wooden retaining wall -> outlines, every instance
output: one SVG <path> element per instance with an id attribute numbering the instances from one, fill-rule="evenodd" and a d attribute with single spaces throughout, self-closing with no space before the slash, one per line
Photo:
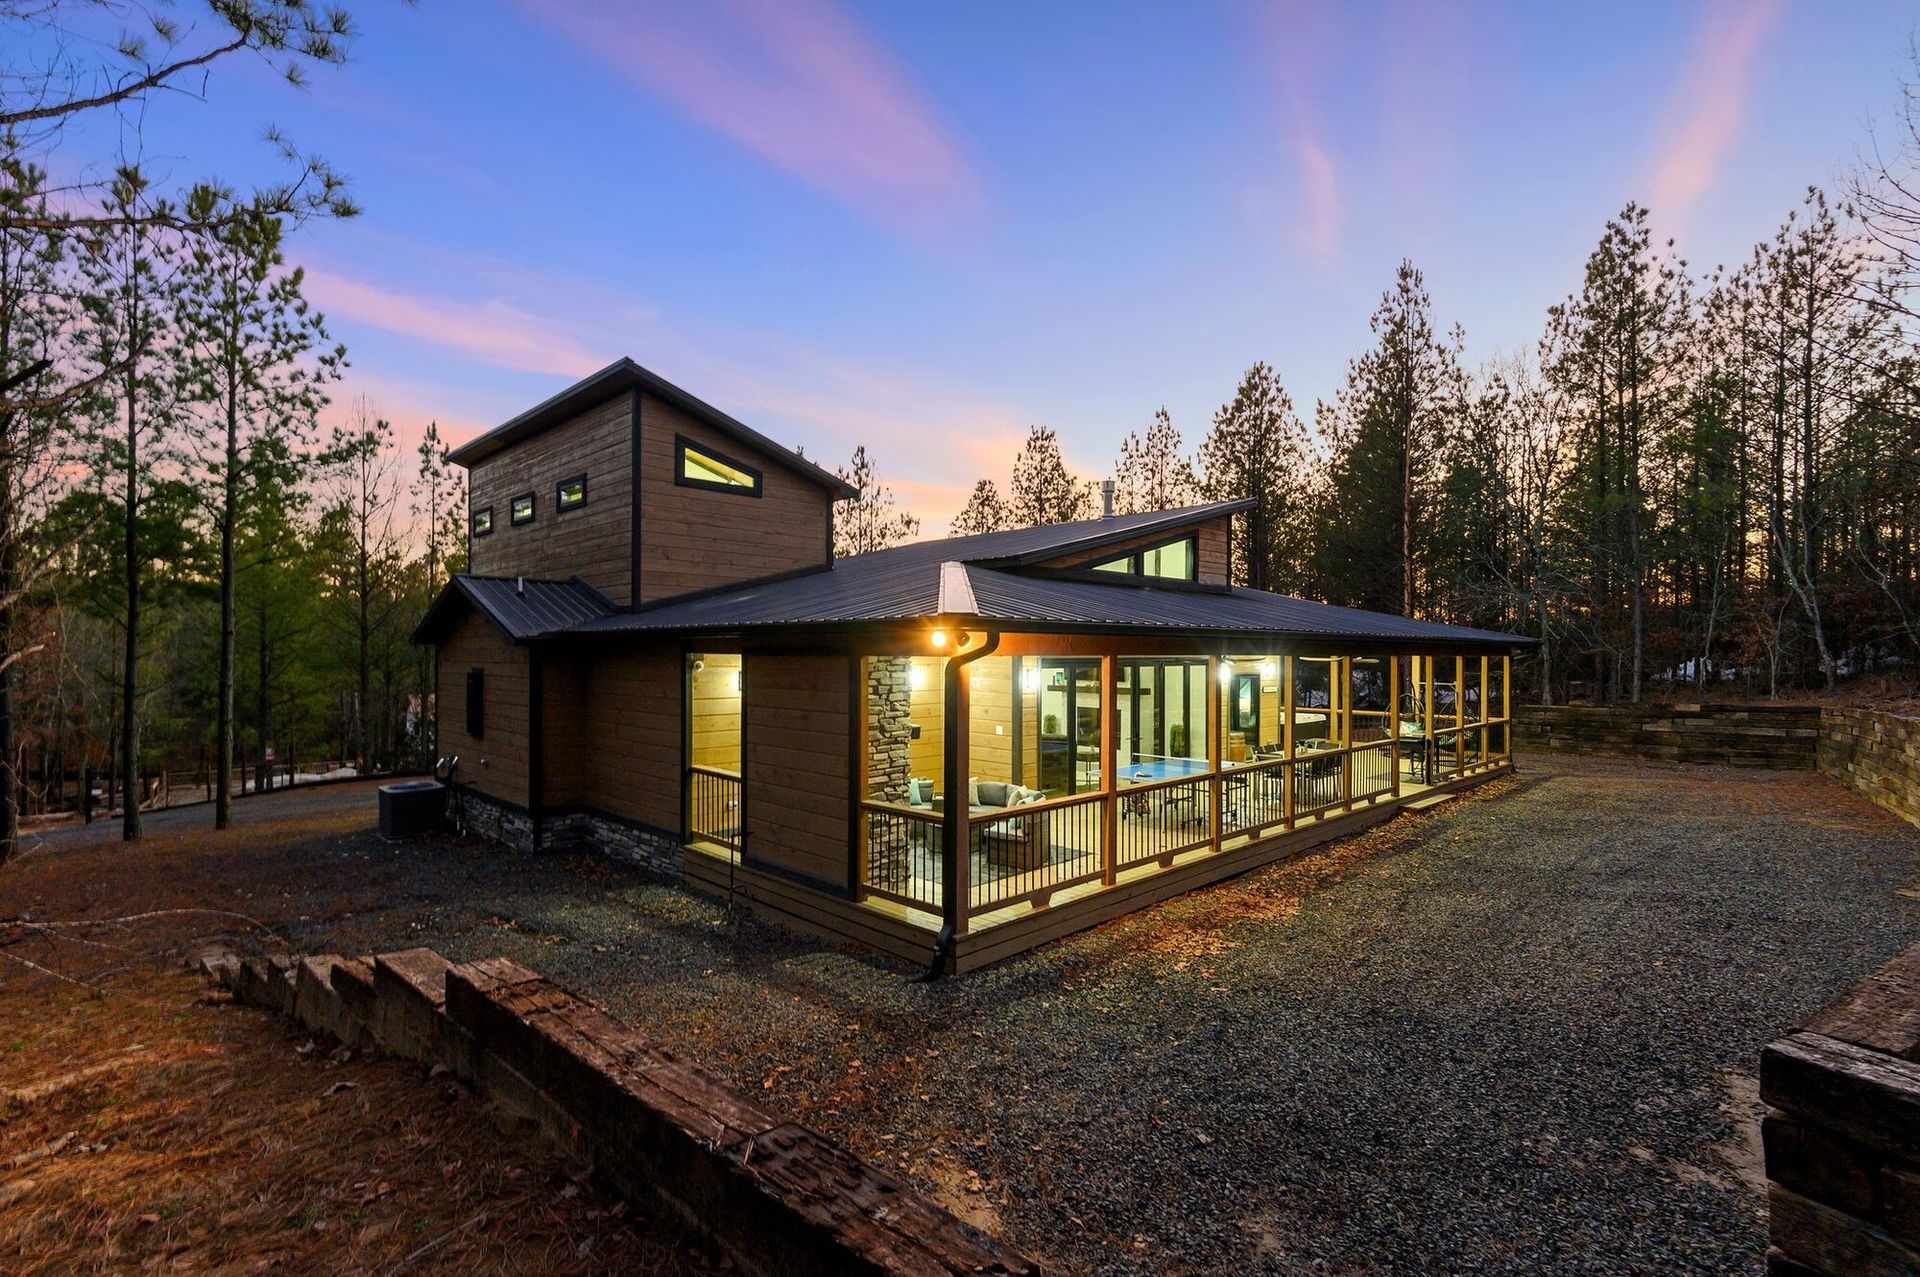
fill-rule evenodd
<path id="1" fill-rule="evenodd" d="M 1650 707 L 1515 706 L 1516 749 L 1523 752 L 1576 754 L 1776 768 L 1814 768 L 1817 758 L 1821 712 L 1818 707 L 1697 704 Z"/>
<path id="2" fill-rule="evenodd" d="M 1920 825 L 1920 717 L 1905 716 L 1878 710 L 1836 708 L 1823 711 L 1819 747 L 1819 769 L 1915 825 Z"/>
<path id="3" fill-rule="evenodd" d="M 1824 706 L 1704 705 L 1647 707 L 1515 706 L 1516 750 L 1775 768 L 1817 768 L 1875 803 L 1920 826 L 1920 717 L 1875 709 Z"/>
<path id="4" fill-rule="evenodd" d="M 1761 1098 L 1768 1107 L 1762 1126 L 1770 1217 L 1769 1277 L 1920 1273 L 1920 949 L 1919 945 L 1863 980 L 1797 1033 L 1768 1045 L 1761 1058 Z"/>
<path id="5" fill-rule="evenodd" d="M 651 1043 L 635 1030 L 517 963 L 499 957 L 456 965 L 428 949 L 358 958 L 331 955 L 241 960 L 222 954 L 202 959 L 207 975 L 244 1002 L 296 1017 L 316 1032 L 453 1072 L 512 1118 L 531 1123 L 573 1161 L 591 1166 L 625 1196 L 665 1208 L 714 1241 L 738 1270 L 763 1277 L 904 1274 L 920 1277 L 1038 1274 L 1037 1265 L 805 1126 L 781 1118 L 730 1085 Z"/>

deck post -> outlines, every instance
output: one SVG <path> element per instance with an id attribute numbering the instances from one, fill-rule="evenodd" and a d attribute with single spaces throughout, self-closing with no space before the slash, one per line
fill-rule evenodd
<path id="1" fill-rule="evenodd" d="M 870 879 L 870 848 L 866 816 L 863 806 L 869 792 L 871 690 L 868 659 L 856 654 L 850 658 L 852 739 L 852 792 L 849 805 L 851 845 L 849 895 L 856 901 L 866 899 L 865 885 Z"/>
<path id="2" fill-rule="evenodd" d="M 970 763 L 970 663 L 991 654 L 999 646 L 999 633 L 989 633 L 979 648 L 947 659 L 944 674 L 944 698 L 945 732 L 942 784 L 946 794 L 942 834 L 944 865 L 942 900 L 943 933 L 951 939 L 967 934 L 970 899 L 970 797 L 967 787 Z M 946 951 L 937 960 L 950 960 L 951 954 Z"/>
<path id="3" fill-rule="evenodd" d="M 1117 658 L 1110 653 L 1101 655 L 1101 728 L 1100 761 L 1102 786 L 1105 796 L 1102 801 L 1102 881 L 1106 887 L 1116 883 L 1117 861 L 1117 823 L 1119 811 L 1117 796 L 1117 766 L 1116 762 L 1118 729 Z"/>
<path id="4" fill-rule="evenodd" d="M 1388 704 L 1389 716 L 1387 727 L 1388 737 L 1391 742 L 1390 755 L 1391 797 L 1397 801 L 1401 796 L 1400 703 L 1400 658 L 1397 653 L 1388 658 L 1389 676 Z"/>
<path id="5" fill-rule="evenodd" d="M 1502 687 L 1503 759 L 1510 762 L 1512 755 L 1512 728 L 1511 701 L 1512 697 L 1511 656 L 1508 652 L 1502 656 Z"/>
<path id="6" fill-rule="evenodd" d="M 1465 658 L 1459 654 L 1454 658 L 1455 672 L 1455 747 L 1456 757 L 1455 776 L 1463 775 L 1465 771 L 1464 732 L 1465 731 L 1464 688 Z"/>
<path id="7" fill-rule="evenodd" d="M 1217 853 L 1221 848 L 1222 813 L 1221 809 L 1223 752 L 1222 709 L 1225 693 L 1220 677 L 1221 659 L 1213 654 L 1207 657 L 1209 789 L 1209 833 L 1212 850 Z"/>
<path id="8" fill-rule="evenodd" d="M 1353 798 L 1353 770 L 1355 759 L 1355 741 L 1353 733 L 1352 690 L 1353 662 L 1351 657 L 1336 657 L 1331 669 L 1338 672 L 1338 699 L 1341 737 L 1345 752 L 1342 770 L 1343 810 L 1351 813 Z"/>
<path id="9" fill-rule="evenodd" d="M 1488 734 L 1487 726 L 1490 714 L 1489 679 L 1489 658 L 1483 654 L 1480 659 L 1480 677 L 1479 696 L 1480 700 L 1479 765 L 1484 768 L 1488 760 L 1487 738 Z"/>
<path id="10" fill-rule="evenodd" d="M 1283 733 L 1283 751 L 1287 760 L 1283 767 L 1283 828 L 1291 830 L 1295 823 L 1295 787 L 1296 765 L 1293 760 L 1295 751 L 1294 697 L 1295 679 L 1294 656 L 1286 655 L 1281 658 Z"/>

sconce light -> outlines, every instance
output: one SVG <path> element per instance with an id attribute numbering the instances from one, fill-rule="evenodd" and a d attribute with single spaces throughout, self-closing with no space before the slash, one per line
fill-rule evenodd
<path id="1" fill-rule="evenodd" d="M 1038 668 L 1030 667 L 1023 670 L 1021 679 L 1023 692 L 1030 694 L 1039 692 L 1041 685 L 1041 675 Z"/>
<path id="2" fill-rule="evenodd" d="M 1230 683 L 1234 675 L 1235 669 L 1232 661 L 1224 659 L 1219 662 L 1218 673 L 1218 680 L 1224 685 Z"/>
<path id="3" fill-rule="evenodd" d="M 742 689 L 742 671 L 737 668 L 731 671 L 730 681 L 731 691 L 736 695 L 740 693 Z"/>
<path id="4" fill-rule="evenodd" d="M 926 677 L 924 669 L 916 663 L 909 666 L 909 675 L 908 679 L 910 690 L 921 690 L 925 685 Z"/>
<path id="5" fill-rule="evenodd" d="M 930 633 L 929 638 L 930 645 L 937 650 L 943 649 L 948 645 L 949 637 L 946 631 L 939 629 L 935 629 Z"/>
<path id="6" fill-rule="evenodd" d="M 1277 678 L 1278 668 L 1277 662 L 1273 660 L 1268 660 L 1261 663 L 1259 668 L 1263 679 L 1270 681 Z"/>

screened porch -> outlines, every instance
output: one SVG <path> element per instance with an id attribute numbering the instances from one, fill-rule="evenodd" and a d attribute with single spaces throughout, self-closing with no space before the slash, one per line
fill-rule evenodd
<path id="1" fill-rule="evenodd" d="M 1230 653 L 1093 651 L 1088 640 L 1023 638 L 967 663 L 955 686 L 958 713 L 948 718 L 945 655 L 874 655 L 860 658 L 865 690 L 855 856 L 855 887 L 862 902 L 933 928 L 948 910 L 947 824 L 954 823 L 960 888 L 950 913 L 958 933 L 987 927 L 1384 804 L 1402 803 L 1509 762 L 1509 659 L 1504 655 Z M 946 791 L 949 740 L 963 766 L 964 804 Z"/>

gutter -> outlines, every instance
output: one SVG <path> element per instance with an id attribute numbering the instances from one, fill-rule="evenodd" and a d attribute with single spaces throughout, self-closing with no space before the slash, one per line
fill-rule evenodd
<path id="1" fill-rule="evenodd" d="M 958 747 L 958 733 L 947 729 L 943 746 L 943 784 L 947 797 L 947 819 L 943 821 L 941 839 L 944 864 L 942 899 L 942 926 L 937 936 L 929 969 L 920 979 L 928 982 L 941 978 L 951 957 L 959 922 L 961 893 L 967 885 L 959 837 L 959 823 L 955 818 L 957 803 L 964 802 L 968 760 L 962 759 Z M 984 641 L 976 649 L 950 657 L 945 665 L 943 709 L 948 725 L 957 722 L 960 710 L 961 681 L 968 665 L 995 652 L 1001 637 L 998 631 L 987 631 Z"/>

